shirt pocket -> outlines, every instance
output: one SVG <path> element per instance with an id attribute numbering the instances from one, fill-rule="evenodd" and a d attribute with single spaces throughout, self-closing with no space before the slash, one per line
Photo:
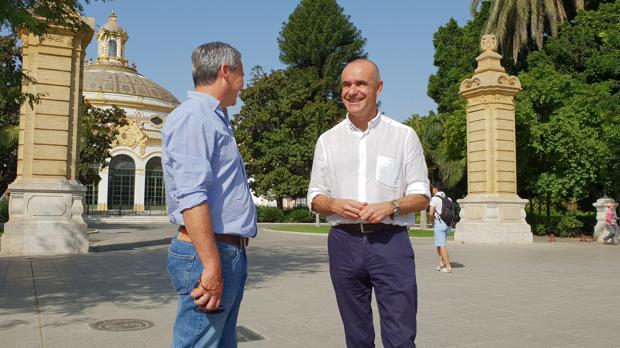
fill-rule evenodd
<path id="1" fill-rule="evenodd" d="M 399 164 L 396 159 L 384 156 L 377 156 L 376 176 L 376 180 L 389 188 L 396 189 L 397 186 L 400 168 Z"/>

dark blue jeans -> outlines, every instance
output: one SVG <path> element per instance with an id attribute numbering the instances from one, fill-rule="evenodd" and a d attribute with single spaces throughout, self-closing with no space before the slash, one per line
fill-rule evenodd
<path id="1" fill-rule="evenodd" d="M 415 347 L 417 303 L 417 289 L 414 252 L 409 239 L 406 227 L 378 231 L 368 234 L 349 232 L 336 228 L 331 228 L 328 239 L 328 248 L 331 278 L 344 327 L 347 346 L 356 348 L 373 347 L 375 337 L 371 305 L 371 294 L 374 287 L 379 309 L 383 346 L 388 347 Z"/>
<path id="2" fill-rule="evenodd" d="M 174 238 L 168 252 L 168 269 L 173 285 L 179 296 L 176 318 L 174 326 L 172 347 L 176 348 L 187 347 L 237 347 L 236 334 L 236 324 L 245 283 L 247 276 L 247 261 L 245 251 L 239 246 L 218 242 L 217 245 L 221 261 L 224 289 L 221 301 L 222 312 L 214 313 L 206 313 L 197 309 L 193 299 L 189 295 L 203 271 L 203 267 L 191 243 L 182 241 Z"/>

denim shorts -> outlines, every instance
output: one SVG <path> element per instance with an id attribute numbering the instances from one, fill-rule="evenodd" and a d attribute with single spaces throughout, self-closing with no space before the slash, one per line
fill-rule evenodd
<path id="1" fill-rule="evenodd" d="M 449 226 L 442 221 L 438 220 L 434 220 L 434 234 L 435 246 L 437 247 L 441 246 L 445 246 L 446 240 L 448 236 L 448 233 L 450 229 Z"/>
<path id="2" fill-rule="evenodd" d="M 168 251 L 168 262 L 167 267 L 174 289 L 178 295 L 178 303 L 175 323 L 174 323 L 172 347 L 236 347 L 236 323 L 245 283 L 247 276 L 247 261 L 245 251 L 240 246 L 218 242 L 217 245 L 222 267 L 222 273 L 224 284 L 224 289 L 221 301 L 222 312 L 208 313 L 200 311 L 194 303 L 190 295 L 203 270 L 202 264 L 192 244 L 174 238 Z"/>

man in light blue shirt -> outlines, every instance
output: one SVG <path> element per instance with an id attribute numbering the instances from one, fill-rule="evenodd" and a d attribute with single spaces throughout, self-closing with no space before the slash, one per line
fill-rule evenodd
<path id="1" fill-rule="evenodd" d="M 256 211 L 248 184 L 243 162 L 235 141 L 226 108 L 235 104 L 238 94 L 243 87 L 243 67 L 240 53 L 228 44 L 213 42 L 196 47 L 192 55 L 192 72 L 195 89 L 188 92 L 187 99 L 168 116 L 163 131 L 162 157 L 168 212 L 172 223 L 178 225 L 178 236 L 172 240 L 168 255 L 168 270 L 179 299 L 173 334 L 173 347 L 236 347 L 236 323 L 247 274 L 247 262 L 245 252 L 248 239 L 256 236 Z"/>

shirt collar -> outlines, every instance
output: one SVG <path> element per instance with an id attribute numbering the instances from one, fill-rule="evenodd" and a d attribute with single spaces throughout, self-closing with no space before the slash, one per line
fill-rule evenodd
<path id="1" fill-rule="evenodd" d="M 187 98 L 190 99 L 198 99 L 206 103 L 211 111 L 215 111 L 219 106 L 220 102 L 214 97 L 210 95 L 203 92 L 199 92 L 194 90 L 189 90 L 187 93 Z"/>
<path id="2" fill-rule="evenodd" d="M 187 93 L 187 97 L 190 99 L 198 99 L 207 104 L 208 109 L 214 112 L 227 124 L 229 123 L 229 119 L 227 113 L 221 108 L 220 103 L 216 98 L 206 93 L 193 90 L 189 90 Z"/>
<path id="3" fill-rule="evenodd" d="M 369 122 L 367 131 L 374 128 L 380 124 L 382 114 L 379 110 L 377 114 L 373 119 L 372 118 Z M 352 131 L 361 131 L 350 119 L 349 115 L 347 112 L 346 119 L 347 123 Z"/>

